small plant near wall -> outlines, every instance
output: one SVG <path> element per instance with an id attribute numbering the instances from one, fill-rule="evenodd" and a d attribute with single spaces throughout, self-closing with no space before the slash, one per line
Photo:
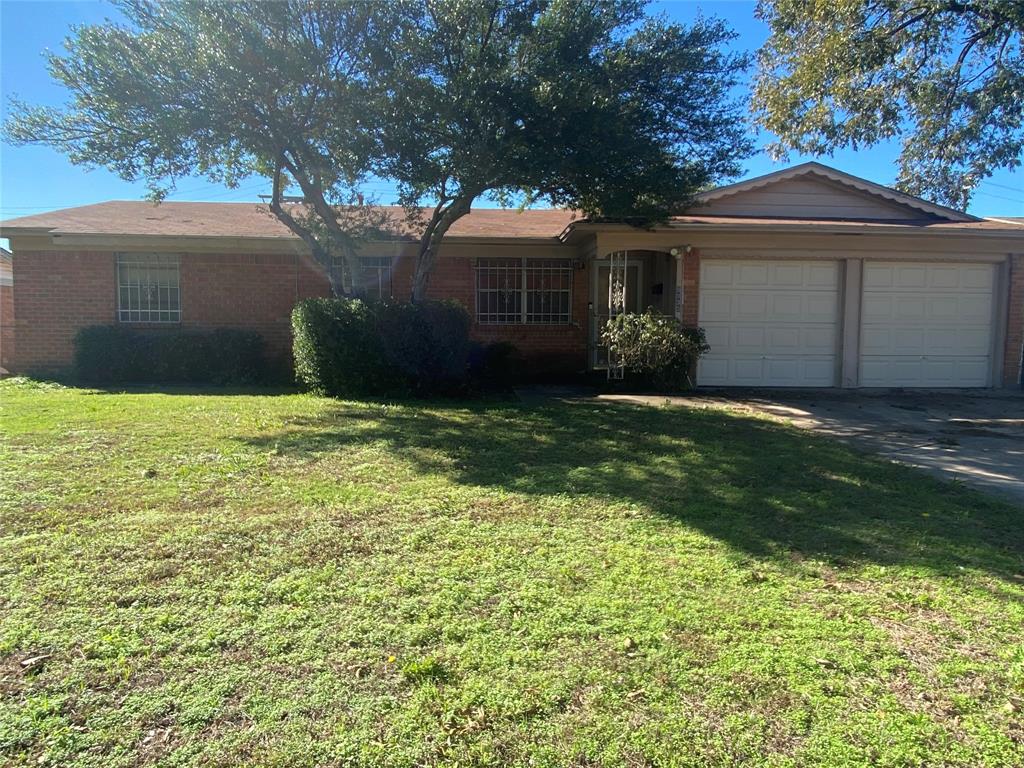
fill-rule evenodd
<path id="1" fill-rule="evenodd" d="M 656 314 L 649 309 L 642 313 L 626 313 L 609 320 L 602 334 L 603 341 L 608 345 L 609 353 L 620 360 L 626 371 L 659 390 L 679 390 L 694 386 L 691 373 L 698 359 L 710 349 L 706 341 L 704 330 L 700 328 L 685 328 L 674 318 Z"/>

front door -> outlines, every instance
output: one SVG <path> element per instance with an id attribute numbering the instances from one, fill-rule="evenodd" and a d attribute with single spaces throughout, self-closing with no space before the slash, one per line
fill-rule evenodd
<path id="1" fill-rule="evenodd" d="M 642 288 L 643 271 L 640 259 L 636 261 L 618 261 L 614 269 L 610 260 L 598 260 L 593 263 L 593 276 L 591 292 L 591 366 L 598 369 L 607 367 L 607 348 L 601 341 L 601 333 L 612 314 L 611 307 L 617 291 L 622 291 L 625 312 L 640 312 L 643 293 Z"/>

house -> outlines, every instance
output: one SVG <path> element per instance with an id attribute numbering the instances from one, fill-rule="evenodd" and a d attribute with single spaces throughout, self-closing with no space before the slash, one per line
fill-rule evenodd
<path id="1" fill-rule="evenodd" d="M 8 374 L 13 356 L 14 342 L 13 270 L 12 253 L 0 246 L 0 375 Z"/>
<path id="2" fill-rule="evenodd" d="M 711 351 L 699 364 L 698 384 L 711 386 L 904 387 L 1001 387 L 1019 382 L 1024 324 L 1024 224 L 1010 220 L 982 219 L 919 199 L 816 163 L 808 163 L 703 193 L 690 211 L 652 228 L 580 219 L 560 210 L 474 210 L 449 230 L 430 282 L 429 296 L 459 299 L 470 311 L 475 340 L 513 342 L 534 370 L 582 371 L 606 365 L 598 333 L 610 311 L 609 296 L 621 297 L 628 310 L 649 308 L 706 329 Z M 292 234 L 257 203 L 109 202 L 9 220 L 0 229 L 18 254 L 14 298 L 17 344 L 11 367 L 17 371 L 55 371 L 69 366 L 75 332 L 84 326 L 118 323 L 145 328 L 250 328 L 262 333 L 272 354 L 286 360 L 290 353 L 289 313 L 298 299 L 329 294 L 328 280 Z M 397 224 L 393 235 L 365 246 L 357 289 L 371 296 L 408 296 L 416 236 Z"/>

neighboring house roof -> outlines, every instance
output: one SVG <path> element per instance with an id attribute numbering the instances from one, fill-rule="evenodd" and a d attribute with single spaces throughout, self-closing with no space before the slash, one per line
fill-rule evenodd
<path id="1" fill-rule="evenodd" d="M 656 227 L 663 229 L 758 231 L 880 232 L 898 234 L 952 231 L 1018 235 L 1024 233 L 1021 223 L 1010 219 L 982 219 L 927 202 L 874 183 L 812 162 L 706 192 L 698 196 L 697 205 L 681 216 L 674 217 Z M 235 238 L 297 242 L 297 238 L 260 203 L 165 202 L 158 205 L 140 201 L 113 201 L 13 219 L 0 223 L 0 231 L 5 237 L 14 234 L 44 234 L 52 236 Z M 611 222 L 590 222 L 567 210 L 517 210 L 477 208 L 454 223 L 447 236 L 452 238 L 569 240 L 573 232 L 629 227 Z M 401 207 L 383 207 L 390 219 L 392 237 L 416 238 L 418 228 L 409 222 Z M 836 214 L 821 216 L 822 206 L 800 201 L 815 200 L 828 197 Z M 875 212 L 876 216 L 857 218 L 855 211 Z M 770 205 L 764 205 L 765 193 L 774 185 L 778 191 L 770 191 Z M 737 205 L 737 201 L 755 201 L 761 203 Z M 773 215 L 759 215 L 766 209 Z M 796 195 L 791 191 L 802 184 Z"/>
<path id="2" fill-rule="evenodd" d="M 13 264 L 11 252 L 1 247 L 0 248 L 0 285 L 7 285 L 11 284 L 13 277 Z"/>

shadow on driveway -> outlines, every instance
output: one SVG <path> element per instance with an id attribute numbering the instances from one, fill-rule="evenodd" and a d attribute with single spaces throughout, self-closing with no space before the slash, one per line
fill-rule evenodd
<path id="1" fill-rule="evenodd" d="M 927 470 L 943 478 L 959 480 L 984 490 L 994 492 L 1024 507 L 1024 397 L 1019 394 L 993 395 L 906 393 L 879 395 L 829 393 L 797 393 L 738 398 L 739 404 L 784 418 L 798 426 L 842 439 L 896 461 Z"/>

